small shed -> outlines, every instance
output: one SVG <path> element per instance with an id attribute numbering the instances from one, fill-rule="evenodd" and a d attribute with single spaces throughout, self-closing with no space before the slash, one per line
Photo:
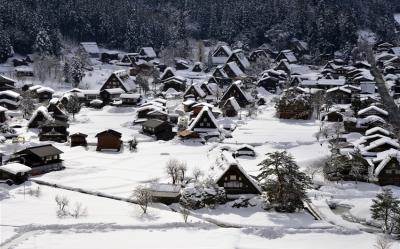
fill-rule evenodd
<path id="1" fill-rule="evenodd" d="M 149 189 L 155 201 L 158 202 L 168 205 L 179 202 L 179 201 L 181 194 L 180 195 L 181 186 L 179 185 L 171 184 L 155 183 L 150 186 Z"/>
<path id="2" fill-rule="evenodd" d="M 88 135 L 81 133 L 78 132 L 70 135 L 70 141 L 71 147 L 79 146 L 83 146 L 86 147 L 87 145 L 87 141 L 86 139 Z"/>
<path id="3" fill-rule="evenodd" d="M 168 140 L 172 139 L 175 135 L 176 134 L 172 132 L 172 126 L 170 123 L 163 120 L 154 119 L 150 119 L 143 123 L 142 127 L 143 133 L 154 136 L 156 136 L 157 140 Z"/>
<path id="4" fill-rule="evenodd" d="M 97 147 L 96 151 L 109 150 L 116 150 L 119 152 L 121 148 L 122 142 L 121 138 L 122 134 L 114 130 L 110 129 L 104 131 L 97 134 L 96 137 L 98 140 Z"/>
<path id="5" fill-rule="evenodd" d="M 256 155 L 256 153 L 254 147 L 250 145 L 246 144 L 243 145 L 237 148 L 233 154 L 234 157 L 247 156 L 251 157 L 255 157 Z"/>
<path id="6" fill-rule="evenodd" d="M 10 163 L 0 167 L 0 179 L 2 180 L 6 180 L 10 179 L 11 180 L 16 184 L 20 184 L 24 182 L 29 178 L 29 174 L 31 170 L 31 168 L 25 165 L 18 163 Z"/>

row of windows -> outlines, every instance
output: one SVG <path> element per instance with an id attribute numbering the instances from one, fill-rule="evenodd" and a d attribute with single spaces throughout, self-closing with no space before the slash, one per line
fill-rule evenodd
<path id="1" fill-rule="evenodd" d="M 400 175 L 400 170 L 392 170 L 388 169 L 390 170 L 385 170 L 386 175 L 387 174 L 391 174 Z"/>

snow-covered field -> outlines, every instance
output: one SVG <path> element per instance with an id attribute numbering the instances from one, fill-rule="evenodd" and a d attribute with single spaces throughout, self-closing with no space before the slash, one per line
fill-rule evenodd
<path id="1" fill-rule="evenodd" d="M 137 205 L 119 201 L 41 185 L 39 197 L 30 195 L 30 189 L 37 190 L 38 184 L 29 182 L 24 186 L 5 187 L 1 184 L 0 193 L 0 248 L 50 248 L 54 249 L 73 248 L 259 248 L 373 248 L 375 234 L 364 232 L 366 226 L 342 219 L 341 214 L 335 214 L 328 208 L 327 200 L 336 202 L 340 205 L 348 207 L 348 214 L 361 220 L 370 220 L 369 206 L 373 197 L 382 189 L 378 186 L 362 183 L 326 183 L 318 190 L 310 191 L 310 197 L 325 221 L 316 221 L 308 213 L 282 214 L 264 210 L 259 206 L 238 209 L 231 207 L 230 203 L 211 209 L 192 210 L 188 223 L 184 223 L 182 216 L 168 207 L 160 204 L 153 204 L 147 215 L 142 215 Z M 135 136 L 139 139 L 138 152 L 131 152 L 127 149 L 120 152 L 97 152 L 95 146 L 70 148 L 67 144 L 54 144 L 65 153 L 62 156 L 66 169 L 36 177 L 34 179 L 69 187 L 93 191 L 124 198 L 129 197 L 135 187 L 153 181 L 170 182 L 165 172 L 165 163 L 172 158 L 187 162 L 189 174 L 196 167 L 211 176 L 217 176 L 221 171 L 220 167 L 215 167 L 221 146 L 229 146 L 233 148 L 242 144 L 250 144 L 254 146 L 258 157 L 238 159 L 243 168 L 254 176 L 258 173 L 258 164 L 268 152 L 287 149 L 302 167 L 329 154 L 327 146 L 316 141 L 314 135 L 319 129 L 319 121 L 296 121 L 280 120 L 274 117 L 275 109 L 270 105 L 260 109 L 257 117 L 234 120 L 238 127 L 232 134 L 232 138 L 226 139 L 221 143 L 212 142 L 204 144 L 174 140 L 168 142 L 156 141 L 139 133 L 140 126 L 131 126 L 135 116 L 135 108 L 106 107 L 101 110 L 85 108 L 76 116 L 69 129 L 71 133 L 80 132 L 88 134 L 88 142 L 95 142 L 95 135 L 105 129 L 113 129 L 122 133 L 125 141 Z M 88 216 L 79 218 L 57 218 L 55 196 L 67 196 L 72 209 L 77 202 L 88 209 Z M 396 195 L 400 195 L 400 188 L 393 188 Z M 395 244 L 393 248 L 399 248 L 399 244 Z M 11 149 L 5 145 L 2 149 Z M 27 136 L 34 134 L 30 131 Z"/>

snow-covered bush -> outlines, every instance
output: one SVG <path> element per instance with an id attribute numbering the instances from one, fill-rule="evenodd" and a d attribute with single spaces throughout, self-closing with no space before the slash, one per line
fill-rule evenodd
<path id="1" fill-rule="evenodd" d="M 57 204 L 57 209 L 56 211 L 57 217 L 62 218 L 63 218 L 69 215 L 68 207 L 69 205 L 69 200 L 67 197 L 63 196 L 56 195 L 55 200 Z"/>
<path id="2" fill-rule="evenodd" d="M 207 207 L 213 208 L 219 204 L 223 204 L 226 203 L 226 194 L 225 189 L 216 185 L 204 184 L 195 185 L 191 184 L 181 190 L 180 204 L 185 207 L 191 209 L 198 209 L 202 208 Z"/>
<path id="3" fill-rule="evenodd" d="M 239 198 L 234 201 L 230 203 L 232 207 L 236 208 L 240 208 L 244 207 L 244 208 L 257 206 L 257 201 L 253 198 L 249 198 L 244 196 L 240 196 Z"/>

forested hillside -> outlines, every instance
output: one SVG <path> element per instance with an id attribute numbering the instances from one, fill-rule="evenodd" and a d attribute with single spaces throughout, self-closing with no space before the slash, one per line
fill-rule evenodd
<path id="1" fill-rule="evenodd" d="M 236 0 L 201 0 L 93 0 L 2 0 L 0 6 L 0 50 L 0 54 L 7 54 L 7 44 L 11 44 L 16 52 L 23 53 L 31 52 L 39 31 L 45 31 L 52 43 L 51 53 L 59 53 L 61 35 L 75 41 L 95 41 L 106 46 L 134 51 L 138 46 L 147 45 L 157 48 L 173 45 L 188 38 L 214 39 L 229 42 L 240 40 L 252 47 L 268 42 L 282 46 L 292 37 L 302 39 L 310 43 L 314 49 L 321 53 L 333 51 L 356 41 L 356 30 L 361 29 L 370 29 L 378 34 L 381 38 L 389 41 L 394 39 L 395 22 L 392 14 L 400 5 L 397 1 L 385 0 Z"/>

